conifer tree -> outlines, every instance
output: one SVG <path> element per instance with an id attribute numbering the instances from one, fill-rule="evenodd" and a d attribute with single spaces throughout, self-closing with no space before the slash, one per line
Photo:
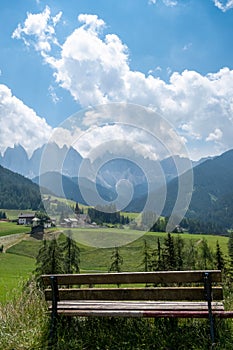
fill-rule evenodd
<path id="1" fill-rule="evenodd" d="M 225 266 L 225 262 L 224 259 L 223 254 L 220 247 L 218 240 L 216 243 L 216 252 L 215 254 L 216 266 L 218 270 L 223 270 Z"/>
<path id="2" fill-rule="evenodd" d="M 111 271 L 120 272 L 121 272 L 121 267 L 123 263 L 123 259 L 119 252 L 119 248 L 117 247 L 115 247 L 114 251 L 113 251 L 111 259 L 113 260 L 110 267 L 109 272 Z"/>
<path id="3" fill-rule="evenodd" d="M 200 251 L 199 260 L 200 268 L 204 268 L 205 269 L 210 268 L 212 267 L 213 259 L 213 255 L 209 247 L 206 239 L 203 239 L 201 242 L 200 247 Z"/>
<path id="4" fill-rule="evenodd" d="M 178 235 L 175 240 L 176 259 L 177 270 L 182 270 L 184 266 L 184 242 L 182 238 Z"/>
<path id="5" fill-rule="evenodd" d="M 196 269 L 197 259 L 197 251 L 194 240 L 192 240 L 192 239 L 188 241 L 185 252 L 185 258 L 186 256 L 185 262 L 185 266 L 190 269 Z"/>
<path id="6" fill-rule="evenodd" d="M 149 248 L 146 240 L 144 239 L 143 257 L 143 259 L 144 271 L 147 272 L 150 270 L 151 264 L 151 258 L 149 252 Z"/>
<path id="7" fill-rule="evenodd" d="M 80 273 L 80 266 L 79 268 L 80 260 L 80 250 L 76 243 L 72 238 L 72 233 L 69 229 L 66 233 L 66 239 L 64 243 L 63 243 L 61 247 L 64 253 L 64 273 L 70 273 L 68 274 L 76 273 Z"/>
<path id="8" fill-rule="evenodd" d="M 174 239 L 171 234 L 172 233 L 168 233 L 166 238 L 165 239 L 164 243 L 163 256 L 163 260 L 164 266 L 166 270 L 172 270 L 176 268 L 176 259 L 175 252 Z"/>
<path id="9" fill-rule="evenodd" d="M 56 238 L 51 239 L 53 240 L 48 241 L 44 240 L 43 245 L 40 249 L 36 258 L 36 265 L 35 274 L 36 280 L 40 283 L 41 283 L 40 276 L 43 274 L 56 274 L 63 273 L 64 271 L 64 260 L 61 248 Z"/>
<path id="10" fill-rule="evenodd" d="M 230 258 L 230 266 L 233 271 L 233 232 L 230 232 L 229 238 L 228 241 L 228 254 Z"/>
<path id="11" fill-rule="evenodd" d="M 157 249 L 156 249 L 152 251 L 151 262 L 151 267 L 152 271 L 159 271 L 163 270 L 164 266 L 163 268 L 162 253 L 162 252 L 160 240 L 158 237 L 157 242 Z"/>

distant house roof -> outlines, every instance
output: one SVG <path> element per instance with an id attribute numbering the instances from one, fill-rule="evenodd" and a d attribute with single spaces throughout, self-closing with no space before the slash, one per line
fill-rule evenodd
<path id="1" fill-rule="evenodd" d="M 32 219 L 36 216 L 33 214 L 22 214 L 22 213 L 17 217 L 20 218 L 28 218 L 29 219 L 30 218 Z"/>
<path id="2" fill-rule="evenodd" d="M 35 222 L 41 221 L 40 220 L 40 219 L 36 217 L 35 217 L 31 220 Z"/>

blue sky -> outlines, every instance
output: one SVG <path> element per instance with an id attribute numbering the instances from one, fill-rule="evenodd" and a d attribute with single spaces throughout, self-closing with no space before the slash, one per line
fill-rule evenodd
<path id="1" fill-rule="evenodd" d="M 1 0 L 0 5 L 0 117 L 2 128 L 0 138 L 0 150 L 2 154 L 7 147 L 19 143 L 30 153 L 49 139 L 55 128 L 63 129 L 61 124 L 72 114 L 89 106 L 114 102 L 125 102 L 137 104 L 156 110 L 168 120 L 183 140 L 192 158 L 197 159 L 204 156 L 219 154 L 233 147 L 232 128 L 233 112 L 233 0 L 227 0 L 85 0 Z M 96 145 L 101 142 L 102 132 L 99 140 L 95 137 Z M 61 138 L 61 143 L 67 139 L 67 135 Z M 91 139 L 92 147 L 96 146 Z M 78 150 L 82 153 L 82 147 Z"/>

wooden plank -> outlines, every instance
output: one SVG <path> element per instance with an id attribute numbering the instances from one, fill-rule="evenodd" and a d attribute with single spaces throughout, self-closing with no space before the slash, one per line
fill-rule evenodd
<path id="1" fill-rule="evenodd" d="M 56 275 L 58 280 L 58 284 L 65 285 L 81 285 L 85 284 L 89 285 L 93 284 L 122 284 L 145 283 L 161 284 L 174 283 L 203 283 L 204 272 L 208 272 L 211 273 L 212 282 L 221 282 L 221 270 L 192 270 L 190 271 L 167 271 L 145 272 L 138 272 L 108 273 L 86 274 L 70 274 Z M 50 285 L 49 275 L 43 275 L 42 278 L 45 285 Z"/>
<path id="2" fill-rule="evenodd" d="M 145 311 L 154 310 L 169 310 L 180 311 L 195 310 L 204 311 L 208 310 L 207 302 L 146 302 L 142 303 L 142 302 L 91 302 L 84 301 L 80 302 L 58 302 L 58 310 L 126 310 L 141 310 Z M 213 303 L 212 308 L 214 310 L 224 311 L 223 303 Z"/>
<path id="3" fill-rule="evenodd" d="M 170 310 L 162 311 L 150 311 L 126 310 L 128 311 L 122 310 L 94 310 L 90 311 L 86 310 L 58 310 L 58 314 L 62 314 L 68 316 L 97 317 L 99 316 L 104 317 L 137 317 L 160 318 L 209 318 L 208 311 L 168 311 Z M 233 318 L 233 312 L 215 311 L 213 313 L 214 317 L 223 318 Z"/>
<path id="4" fill-rule="evenodd" d="M 87 289 L 89 288 L 77 289 L 72 288 L 70 289 L 59 289 L 59 299 L 62 300 L 191 300 L 205 300 L 205 293 L 204 288 L 198 287 L 174 287 L 158 288 L 95 288 Z M 213 287 L 212 291 L 214 300 L 223 300 L 223 292 L 221 287 Z M 52 300 L 52 294 L 51 290 L 45 290 L 45 296 L 46 300 Z"/>

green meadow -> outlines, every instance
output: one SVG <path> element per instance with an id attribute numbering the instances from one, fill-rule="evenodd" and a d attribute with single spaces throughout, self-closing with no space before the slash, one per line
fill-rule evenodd
<path id="1" fill-rule="evenodd" d="M 116 319 L 109 321 L 109 319 L 91 319 L 73 318 L 67 327 L 67 321 L 61 319 L 58 323 L 58 341 L 55 349 L 126 349 L 185 349 L 189 348 L 196 350 L 210 348 L 208 320 L 180 320 L 174 323 L 167 320 L 137 319 Z M 47 340 L 50 327 L 46 304 L 39 289 L 34 283 L 28 284 L 26 288 L 22 288 L 32 275 L 35 265 L 35 259 L 42 242 L 24 234 L 21 240 L 7 249 L 6 253 L 0 254 L 0 312 L 2 316 L 0 320 L 1 350 L 40 349 L 49 349 Z M 119 250 L 123 260 L 122 271 L 144 271 L 143 256 L 143 250 L 146 240 L 148 249 L 152 250 L 157 248 L 158 238 L 162 241 L 167 237 L 166 233 L 149 232 L 145 233 L 129 229 L 103 228 L 85 229 L 73 229 L 73 235 L 80 249 L 80 266 L 81 272 L 87 272 L 108 271 L 115 246 L 119 244 Z M 205 239 L 211 250 L 215 251 L 217 240 L 223 253 L 227 256 L 228 238 L 223 236 L 184 234 L 179 234 L 186 243 L 191 239 L 196 247 Z M 217 324 L 217 331 L 216 336 L 217 342 L 215 350 L 232 349 L 232 319 Z M 15 232 L 13 225 L 9 231 L 18 233 L 19 225 L 15 225 Z M 66 229 L 58 238 L 64 241 Z M 51 233 L 46 237 L 51 238 L 55 233 Z M 231 306 L 231 298 L 227 303 Z M 183 345 L 177 348 L 177 344 Z"/>
<path id="2" fill-rule="evenodd" d="M 21 281 L 26 282 L 29 278 L 35 265 L 35 260 L 29 257 L 5 253 L 6 254 L 0 254 L 0 301 L 4 303 L 4 302 L 8 301 L 16 291 Z M 17 292 L 21 292 L 20 290 Z"/>
<path id="3" fill-rule="evenodd" d="M 122 271 L 142 271 L 144 267 L 143 264 L 143 246 L 145 239 L 149 248 L 153 250 L 157 247 L 157 241 L 159 237 L 161 241 L 166 237 L 167 233 L 162 233 L 148 232 L 143 235 L 141 231 L 113 229 L 103 229 L 73 229 L 73 235 L 80 249 L 80 267 L 82 272 L 108 271 L 111 263 L 111 257 L 115 246 L 118 244 L 119 246 L 120 253 L 123 258 Z M 0 284 L 1 286 L 0 301 L 6 299 L 6 294 L 10 295 L 11 291 L 16 288 L 19 280 L 28 278 L 32 272 L 35 266 L 35 259 L 42 242 L 28 236 L 8 249 L 6 254 L 0 254 Z M 223 236 L 202 235 L 180 234 L 184 241 L 192 240 L 196 246 L 205 238 L 214 252 L 217 240 L 224 255 L 227 255 L 227 248 L 228 238 Z M 119 245 L 122 241 L 124 245 Z M 90 242 L 93 243 L 92 247 Z M 112 246 L 109 244 L 112 242 Z"/>
<path id="4" fill-rule="evenodd" d="M 17 225 L 16 223 L 12 222 L 8 222 L 0 221 L 0 236 L 4 236 L 14 234 L 22 233 L 26 233 L 30 232 L 30 227 L 22 225 Z"/>

